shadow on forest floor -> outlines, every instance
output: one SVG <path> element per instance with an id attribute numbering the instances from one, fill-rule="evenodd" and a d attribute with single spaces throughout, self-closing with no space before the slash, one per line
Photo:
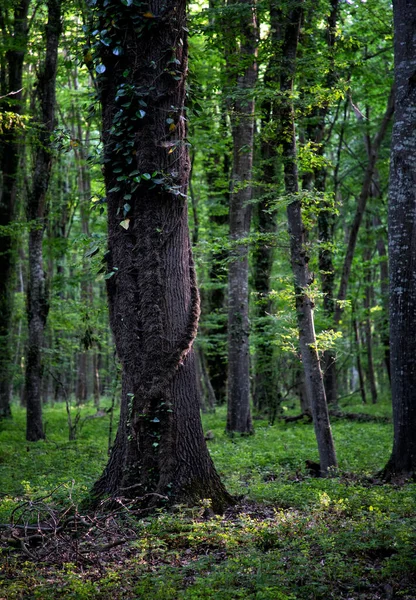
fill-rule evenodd
<path id="1" fill-rule="evenodd" d="M 327 480 L 309 477 L 304 468 L 305 459 L 317 459 L 312 427 L 309 423 L 276 424 L 273 428 L 258 420 L 254 437 L 231 440 L 223 434 L 224 410 L 204 417 L 204 427 L 214 432 L 209 444 L 216 465 L 231 492 L 244 498 L 222 516 L 205 518 L 207 501 L 192 509 L 179 505 L 169 513 L 162 511 L 146 517 L 121 499 L 117 511 L 84 515 L 76 508 L 106 461 L 107 419 L 88 420 L 76 441 L 66 442 L 65 423 L 58 407 L 45 412 L 50 424 L 48 441 L 29 445 L 22 439 L 22 416 L 17 410 L 13 421 L 1 433 L 0 473 L 3 493 L 0 501 L 1 553 L 0 597 L 9 600 L 22 598 L 129 599 L 155 600 L 252 598 L 258 600 L 336 599 L 369 600 L 397 598 L 409 600 L 416 599 L 416 527 L 415 484 L 387 485 L 372 477 L 388 457 L 391 432 L 390 423 L 335 421 L 334 431 L 341 471 L 339 476 Z"/>

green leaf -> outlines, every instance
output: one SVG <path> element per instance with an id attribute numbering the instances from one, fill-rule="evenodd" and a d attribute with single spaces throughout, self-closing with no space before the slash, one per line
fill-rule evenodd
<path id="1" fill-rule="evenodd" d="M 148 173 L 143 173 L 141 176 L 142 178 L 146 180 L 150 180 L 151 179 L 151 175 Z"/>
<path id="2" fill-rule="evenodd" d="M 101 74 L 105 72 L 106 70 L 106 66 L 101 63 L 96 66 L 96 69 L 95 69 L 98 74 Z"/>
<path id="3" fill-rule="evenodd" d="M 104 276 L 105 281 L 106 280 L 110 279 L 114 274 L 115 276 L 115 271 L 112 271 L 108 273 Z"/>

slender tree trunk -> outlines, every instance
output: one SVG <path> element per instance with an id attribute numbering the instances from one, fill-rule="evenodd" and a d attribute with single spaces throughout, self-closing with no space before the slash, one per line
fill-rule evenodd
<path id="1" fill-rule="evenodd" d="M 407 477 L 416 475 L 416 404 L 415 400 L 416 378 L 416 297 L 416 189 L 415 185 L 416 149 L 416 4 L 408 0 L 394 0 L 393 5 L 395 37 L 394 41 L 396 104 L 391 153 L 389 200 L 389 249 L 390 271 L 390 323 L 391 371 L 394 432 L 393 452 L 385 471 L 385 475 L 395 475 Z"/>
<path id="2" fill-rule="evenodd" d="M 360 194 L 357 201 L 356 211 L 351 228 L 347 245 L 347 249 L 343 265 L 335 312 L 335 324 L 338 325 L 341 319 L 343 309 L 342 304 L 346 298 L 349 278 L 351 270 L 358 234 L 368 199 L 370 195 L 373 177 L 380 149 L 392 117 L 394 112 L 394 86 L 390 93 L 386 110 L 381 123 L 380 128 L 371 144 L 371 154 L 368 161 Z"/>
<path id="3" fill-rule="evenodd" d="M 382 300 L 383 312 L 383 316 L 380 336 L 384 352 L 384 361 L 389 381 L 391 384 L 390 355 L 389 321 L 389 310 L 388 306 L 389 300 L 389 269 L 387 252 L 383 234 L 378 234 L 376 244 L 380 262 L 380 292 Z M 381 227 L 381 222 L 378 216 L 373 216 L 373 229 L 377 230 Z"/>
<path id="4" fill-rule="evenodd" d="M 229 266 L 228 285 L 228 397 L 227 432 L 234 433 L 249 434 L 253 431 L 250 408 L 250 369 L 248 305 L 249 301 L 248 284 L 248 245 L 246 239 L 250 231 L 252 190 L 251 185 L 253 161 L 254 126 L 254 88 L 257 78 L 256 52 L 257 44 L 257 30 L 256 15 L 250 2 L 244 1 L 243 39 L 241 43 L 240 58 L 246 66 L 237 79 L 236 98 L 232 115 L 233 155 L 232 190 L 230 201 L 229 221 L 230 225 L 230 240 L 233 245 L 232 258 Z"/>
<path id="5" fill-rule="evenodd" d="M 27 308 L 29 331 L 25 382 L 26 392 L 27 418 L 26 439 L 31 442 L 44 438 L 42 422 L 42 349 L 47 316 L 49 308 L 46 275 L 43 268 L 43 252 L 42 245 L 45 222 L 48 212 L 46 197 L 52 165 L 52 158 L 50 146 L 50 137 L 55 125 L 55 88 L 58 46 L 61 30 L 61 0 L 48 0 L 48 22 L 46 26 L 46 49 L 45 60 L 39 72 L 37 89 L 40 99 L 40 107 L 39 132 L 32 186 L 27 205 L 27 217 L 31 224 L 29 235 L 29 276 L 27 302 Z"/>
<path id="6" fill-rule="evenodd" d="M 99 32 L 112 18 L 111 43 L 107 46 L 98 43 L 101 74 L 98 79 L 103 112 L 104 169 L 108 203 L 109 249 L 107 283 L 111 325 L 122 370 L 122 398 L 118 432 L 107 467 L 92 491 L 96 499 L 104 495 L 133 497 L 148 507 L 162 503 L 182 502 L 190 504 L 210 497 L 214 511 L 221 511 L 232 499 L 222 486 L 206 447 L 200 419 L 199 402 L 193 350 L 199 315 L 199 298 L 189 238 L 186 197 L 189 173 L 189 163 L 184 106 L 187 68 L 187 38 L 185 2 L 181 0 L 150 0 L 147 15 L 136 5 L 119 4 L 116 14 L 106 0 L 98 0 L 95 6 Z"/>
<path id="7" fill-rule="evenodd" d="M 255 409 L 261 413 L 265 411 L 276 412 L 278 392 L 277 387 L 277 368 L 270 330 L 270 315 L 272 308 L 270 300 L 271 282 L 271 274 L 273 265 L 274 249 L 272 240 L 260 239 L 253 252 L 253 286 L 256 297 L 256 319 L 255 332 L 257 340 L 254 367 L 253 404 Z M 263 187 L 260 191 L 263 195 L 255 205 L 257 230 L 260 235 L 272 235 L 276 233 L 277 223 L 276 211 L 271 210 L 269 198 L 276 185 L 277 155 L 276 149 L 279 133 L 270 139 L 270 128 L 280 128 L 280 119 L 278 103 L 269 99 L 262 104 L 262 122 L 261 129 L 262 139 L 260 149 L 260 153 Z M 272 1 L 270 5 L 271 35 L 273 50 L 264 78 L 265 87 L 280 79 L 282 24 L 282 10 Z"/>
<path id="8" fill-rule="evenodd" d="M 93 387 L 93 391 L 94 405 L 98 412 L 100 408 L 100 385 L 99 362 L 99 353 L 95 349 L 92 355 Z"/>
<path id="9" fill-rule="evenodd" d="M 5 66 L 2 79 L 1 94 L 4 98 L 0 100 L 2 110 L 14 112 L 18 116 L 22 111 L 22 87 L 23 63 L 27 47 L 28 31 L 28 11 L 31 0 L 22 0 L 17 2 L 14 11 L 14 18 L 12 36 L 6 26 L 3 9 L 1 15 L 1 28 L 2 46 L 9 49 L 2 58 L 2 67 Z M 11 375 L 12 351 L 10 341 L 12 308 L 13 304 L 13 282 L 15 262 L 15 241 L 12 235 L 1 234 L 0 239 L 0 396 L 0 418 L 12 416 L 10 407 L 12 386 Z M 16 214 L 16 200 L 18 168 L 22 145 L 22 133 L 17 122 L 9 128 L 2 132 L 0 143 L 0 227 L 8 227 L 13 221 Z M 8 48 L 12 37 L 13 45 Z M 1 49 L 0 54 L 5 50 Z"/>
<path id="10" fill-rule="evenodd" d="M 296 60 L 296 55 L 302 11 L 302 2 L 298 2 L 289 15 L 283 49 L 284 62 L 281 78 L 281 89 L 284 99 L 282 106 L 282 127 L 285 186 L 289 201 L 287 211 L 290 239 L 291 259 L 294 278 L 299 339 L 301 354 L 305 376 L 305 383 L 310 402 L 319 452 L 321 475 L 326 476 L 330 468 L 335 468 L 337 464 L 329 418 L 322 373 L 320 366 L 314 326 L 313 310 L 314 306 L 309 290 L 312 280 L 308 267 L 309 258 L 306 249 L 306 235 L 302 217 L 301 203 L 298 196 L 299 192 L 294 114 L 292 95 Z"/>
<path id="11" fill-rule="evenodd" d="M 362 367 L 361 356 L 361 343 L 359 325 L 358 320 L 354 317 L 353 322 L 354 337 L 356 346 L 356 355 L 358 375 L 359 377 L 360 391 L 363 404 L 367 403 L 365 387 L 365 383 L 364 372 Z"/>
<path id="12" fill-rule="evenodd" d="M 364 253 L 364 260 L 367 265 L 367 272 L 365 276 L 365 286 L 364 303 L 365 317 L 364 326 L 367 360 L 367 370 L 370 387 L 371 396 L 373 404 L 377 403 L 377 390 L 374 367 L 373 352 L 373 340 L 370 313 L 372 302 L 373 292 L 371 266 L 371 253 L 367 247 L 366 251 Z M 370 224 L 367 219 L 367 232 L 370 233 Z"/>

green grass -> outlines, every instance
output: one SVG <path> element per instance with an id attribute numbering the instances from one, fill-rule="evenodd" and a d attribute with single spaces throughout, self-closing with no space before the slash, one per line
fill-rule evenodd
<path id="1" fill-rule="evenodd" d="M 261 420 L 255 421 L 255 436 L 231 439 L 224 434 L 225 411 L 222 407 L 215 415 L 204 415 L 204 429 L 215 433 L 209 447 L 217 468 L 230 491 L 244 498 L 241 508 L 230 511 L 226 516 L 204 521 L 201 508 L 177 507 L 176 511 L 142 519 L 123 513 L 123 526 L 134 532 L 135 539 L 84 563 L 34 563 L 5 541 L 2 545 L 2 571 L 0 577 L 0 599 L 41 598 L 177 600 L 253 598 L 257 600 L 330 599 L 370 599 L 394 597 L 416 599 L 416 515 L 414 483 L 397 486 L 382 484 L 375 475 L 386 463 L 391 449 L 392 427 L 390 423 L 361 422 L 333 419 L 333 430 L 340 468 L 338 476 L 327 480 L 307 477 L 304 460 L 318 458 L 312 424 L 302 422 L 269 424 Z M 1 484 L 0 523 L 8 522 L 12 509 L 53 492 L 44 502 L 61 511 L 82 499 L 106 463 L 109 417 L 85 419 L 77 440 L 69 442 L 64 408 L 45 408 L 47 440 L 29 445 L 24 439 L 24 412 L 16 406 L 12 421 L 2 423 L 0 433 L 0 476 Z M 389 416 L 388 403 L 365 407 L 350 400 L 344 411 Z M 95 413 L 89 406 L 82 408 L 82 418 Z"/>

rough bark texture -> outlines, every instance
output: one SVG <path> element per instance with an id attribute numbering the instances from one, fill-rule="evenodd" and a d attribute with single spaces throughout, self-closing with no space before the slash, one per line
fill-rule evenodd
<path id="1" fill-rule="evenodd" d="M 0 50 L 1 66 L 1 94 L 0 106 L 1 110 L 13 112 L 19 114 L 22 108 L 22 85 L 23 63 L 27 45 L 27 38 L 28 28 L 27 19 L 30 0 L 20 0 L 14 9 L 13 24 L 10 30 L 6 22 L 10 18 L 5 7 L 0 8 L 0 24 L 3 49 Z M 12 352 L 10 344 L 10 329 L 13 301 L 13 282 L 15 262 L 15 242 L 12 235 L 3 233 L 0 237 L 0 394 L 0 419 L 11 415 L 10 405 L 12 388 L 11 383 L 11 374 Z M 16 212 L 17 175 L 21 149 L 21 132 L 18 125 L 13 125 L 10 129 L 6 129 L 1 133 L 0 148 L 0 226 L 7 227 L 13 222 Z M 12 39 L 14 44 L 8 48 Z M 8 49 L 5 53 L 3 48 Z"/>
<path id="2" fill-rule="evenodd" d="M 42 348 L 45 328 L 49 305 L 46 276 L 43 267 L 43 256 L 42 245 L 47 209 L 46 197 L 52 165 L 52 157 L 50 149 L 50 137 L 55 125 L 55 89 L 58 46 L 61 30 L 61 0 L 48 0 L 48 22 L 46 26 L 46 51 L 44 63 L 41 67 L 38 77 L 37 92 L 39 96 L 40 117 L 38 123 L 39 130 L 31 192 L 28 197 L 27 217 L 31 224 L 29 235 L 29 275 L 27 299 L 27 310 L 29 331 L 27 347 L 27 355 L 25 379 L 25 391 L 27 410 L 26 440 L 36 441 L 44 437 L 42 422 Z"/>
<path id="3" fill-rule="evenodd" d="M 416 476 L 416 403 L 415 399 L 416 379 L 416 338 L 414 334 L 416 327 L 416 178 L 416 28 L 416 4 L 411 0 L 394 0 L 394 33 L 396 103 L 391 154 L 389 201 L 389 248 L 390 270 L 390 330 L 391 374 L 394 429 L 394 441 L 392 454 L 385 473 L 404 476 Z"/>
<path id="4" fill-rule="evenodd" d="M 108 294 L 111 326 L 122 368 L 122 392 L 120 420 L 116 439 L 105 471 L 92 490 L 95 497 L 122 495 L 140 499 L 143 505 L 179 502 L 191 504 L 210 497 L 214 511 L 222 511 L 232 500 L 220 482 L 205 444 L 200 418 L 195 364 L 192 346 L 196 334 L 199 312 L 199 298 L 189 240 L 186 199 L 189 165 L 184 107 L 187 52 L 185 2 L 174 0 L 151 0 L 146 17 L 139 7 L 101 0 L 96 4 L 100 30 L 112 19 L 115 26 L 108 30 L 111 42 L 108 46 L 98 44 L 102 64 L 107 71 L 98 78 L 103 112 L 103 132 L 105 155 L 105 176 L 108 204 Z M 127 193 L 129 206 L 127 224 L 124 216 Z M 146 174 L 139 181 L 131 172 Z"/>
<path id="5" fill-rule="evenodd" d="M 297 162 L 296 157 L 296 142 L 292 94 L 296 60 L 296 55 L 302 11 L 302 4 L 300 1 L 291 12 L 286 30 L 283 51 L 284 60 L 281 78 L 281 89 L 286 98 L 282 105 L 282 127 L 285 188 L 289 201 L 287 210 L 290 240 L 291 258 L 295 289 L 300 348 L 305 377 L 306 389 L 309 397 L 320 459 L 321 474 L 326 477 L 328 469 L 337 467 L 336 456 L 329 419 L 322 373 L 319 360 L 314 327 L 313 302 L 308 292 L 312 280 L 308 267 L 309 258 L 306 251 L 306 236 L 302 218 L 301 204 L 297 195 L 299 191 Z"/>
<path id="6" fill-rule="evenodd" d="M 230 197 L 229 223 L 230 227 L 230 240 L 233 246 L 228 278 L 228 398 L 227 431 L 248 434 L 252 433 L 252 423 L 250 409 L 250 369 L 248 305 L 249 301 L 248 286 L 248 245 L 246 239 L 250 232 L 252 188 L 250 184 L 252 177 L 254 130 L 254 87 L 257 77 L 256 53 L 257 39 L 257 31 L 256 16 L 250 2 L 244 1 L 243 39 L 240 48 L 240 59 L 246 66 L 237 79 L 236 97 L 231 117 L 232 123 L 233 150 L 232 191 Z"/>

